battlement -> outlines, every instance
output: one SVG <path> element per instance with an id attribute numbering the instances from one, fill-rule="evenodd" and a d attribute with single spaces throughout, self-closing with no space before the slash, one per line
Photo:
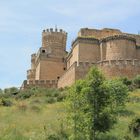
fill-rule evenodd
<path id="1" fill-rule="evenodd" d="M 84 36 L 82 37 L 88 36 L 92 36 L 99 39 L 102 38 L 109 36 L 115 35 L 118 34 L 122 34 L 122 32 L 120 30 L 116 29 L 105 28 L 100 30 L 98 29 L 93 29 L 85 28 L 81 28 L 79 32 L 78 31 L 78 35 L 79 37 Z"/>
<path id="2" fill-rule="evenodd" d="M 97 64 L 95 63 L 97 62 L 79 62 L 78 64 L 77 62 L 77 67 L 81 67 L 86 68 L 90 67 Z"/>
<path id="3" fill-rule="evenodd" d="M 136 59 L 128 59 L 124 60 L 106 60 L 97 62 L 97 65 L 104 66 L 122 66 L 131 65 L 140 66 L 140 60 Z"/>
<path id="4" fill-rule="evenodd" d="M 35 73 L 35 70 L 31 69 L 29 70 L 27 70 L 27 76 L 31 75 Z"/>
<path id="5" fill-rule="evenodd" d="M 43 30 L 42 34 L 43 33 L 48 34 L 60 33 L 66 35 L 67 35 L 67 31 L 66 33 L 63 29 L 56 29 L 58 28 L 52 29 L 54 28 L 51 28 Z"/>
<path id="6" fill-rule="evenodd" d="M 34 54 L 31 55 L 31 61 L 35 60 L 37 56 L 35 52 Z"/>
<path id="7" fill-rule="evenodd" d="M 36 53 L 35 53 L 31 55 L 32 58 L 36 57 Z"/>
<path id="8" fill-rule="evenodd" d="M 77 37 L 72 43 L 73 48 L 75 46 L 77 45 L 75 44 L 82 43 L 95 44 L 99 44 L 99 40 L 91 36 L 92 37 Z"/>
<path id="9" fill-rule="evenodd" d="M 125 35 L 121 35 L 117 34 L 119 35 L 115 35 L 107 37 L 101 39 L 100 42 L 106 42 L 112 40 L 120 40 L 118 39 L 130 40 L 136 43 L 136 39 L 132 37 Z"/>
<path id="10" fill-rule="evenodd" d="M 57 82 L 59 81 L 55 80 L 25 80 L 22 85 L 21 89 L 26 89 L 30 87 L 36 86 L 37 87 L 50 88 L 57 88 Z"/>

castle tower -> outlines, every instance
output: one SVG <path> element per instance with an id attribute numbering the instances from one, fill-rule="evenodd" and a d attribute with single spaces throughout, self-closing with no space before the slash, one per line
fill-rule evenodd
<path id="1" fill-rule="evenodd" d="M 61 29 L 60 30 L 56 29 L 54 31 L 51 27 L 51 29 L 43 30 L 42 35 L 42 46 L 39 50 L 36 57 L 35 64 L 36 69 L 35 80 L 58 80 L 62 75 L 65 71 L 66 68 L 65 63 L 65 58 L 67 53 L 66 52 L 66 47 L 67 33 Z M 32 62 L 33 66 L 34 68 L 34 64 Z"/>
<path id="2" fill-rule="evenodd" d="M 100 47 L 102 47 L 102 51 L 104 48 L 104 52 L 102 53 L 101 60 L 120 60 L 131 59 L 135 59 L 137 58 L 136 53 L 136 42 L 135 38 L 129 37 L 131 36 L 121 35 L 117 35 L 108 37 L 102 39 L 101 42 Z"/>
<path id="3" fill-rule="evenodd" d="M 53 28 L 50 28 L 50 29 L 43 30 L 42 35 L 42 48 L 41 48 L 44 53 L 46 52 L 49 56 L 57 58 L 64 58 L 66 53 L 66 47 L 67 33 L 61 29 L 59 31 L 56 27 L 54 31 Z"/>

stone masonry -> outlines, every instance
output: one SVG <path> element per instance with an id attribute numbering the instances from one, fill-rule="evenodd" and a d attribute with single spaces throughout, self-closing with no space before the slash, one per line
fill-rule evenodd
<path id="1" fill-rule="evenodd" d="M 103 72 L 107 78 L 120 77 L 125 77 L 132 78 L 140 73 L 140 35 L 124 33 L 117 29 L 111 29 L 105 28 L 101 30 L 84 28 L 80 29 L 77 37 L 72 43 L 71 51 L 68 53 L 66 50 L 67 33 L 61 29 L 59 30 L 50 28 L 52 29 L 43 30 L 42 35 L 42 46 L 37 53 L 31 55 L 31 69 L 27 71 L 27 80 L 24 81 L 22 85 L 22 89 L 27 88 L 31 86 L 36 86 L 50 88 L 63 88 L 72 85 L 76 80 L 84 78 L 91 66 L 96 66 L 100 68 Z"/>

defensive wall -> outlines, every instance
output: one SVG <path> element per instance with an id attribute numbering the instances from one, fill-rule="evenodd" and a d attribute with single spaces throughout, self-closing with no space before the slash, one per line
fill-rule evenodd
<path id="1" fill-rule="evenodd" d="M 57 80 L 25 80 L 22 85 L 21 88 L 22 89 L 27 89 L 31 87 L 35 87 L 33 86 L 37 87 L 48 88 L 57 88 Z"/>
<path id="2" fill-rule="evenodd" d="M 109 60 L 98 62 L 97 66 L 99 67 L 97 68 L 100 68 L 107 78 L 121 77 L 125 77 L 132 78 L 139 74 L 140 74 L 140 60 L 136 59 L 128 59 L 126 60 Z"/>
<path id="3" fill-rule="evenodd" d="M 69 86 L 73 84 L 77 80 L 85 78 L 85 76 L 88 72 L 91 67 L 92 66 L 96 64 L 93 62 L 78 62 L 80 63 L 74 62 L 73 65 L 71 65 L 69 69 L 62 75 L 58 81 L 58 88 Z"/>

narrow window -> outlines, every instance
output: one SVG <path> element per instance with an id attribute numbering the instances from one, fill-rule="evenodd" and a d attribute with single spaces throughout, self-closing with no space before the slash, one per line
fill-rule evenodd
<path id="1" fill-rule="evenodd" d="M 45 50 L 42 50 L 42 53 L 45 53 Z"/>

